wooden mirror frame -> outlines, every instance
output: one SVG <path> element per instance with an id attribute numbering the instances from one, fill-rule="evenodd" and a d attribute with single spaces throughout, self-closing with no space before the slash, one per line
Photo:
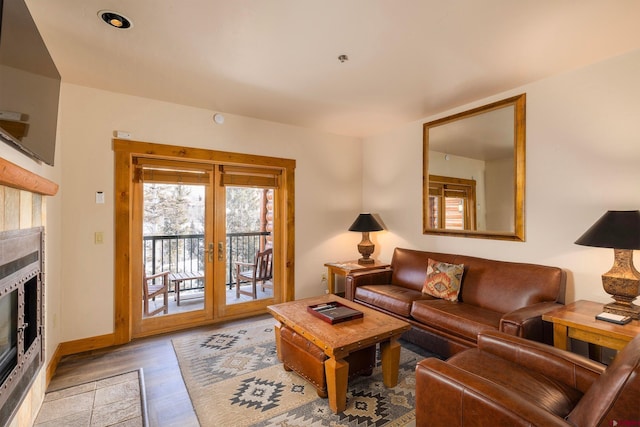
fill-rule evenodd
<path id="1" fill-rule="evenodd" d="M 525 242 L 524 217 L 525 191 L 525 151 L 526 117 L 526 93 L 516 96 L 423 124 L 423 234 L 443 235 L 454 236 L 516 241 Z M 431 128 L 503 108 L 509 106 L 514 107 L 514 190 L 514 230 L 505 231 L 477 230 L 457 230 L 435 229 L 429 227 L 429 132 Z"/>

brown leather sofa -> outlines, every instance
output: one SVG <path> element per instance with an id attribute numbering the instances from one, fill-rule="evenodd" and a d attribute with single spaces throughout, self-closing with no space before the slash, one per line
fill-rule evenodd
<path id="1" fill-rule="evenodd" d="M 543 344 L 494 331 L 481 333 L 478 338 L 478 347 L 457 354 L 446 361 L 435 358 L 424 359 L 416 365 L 416 426 L 572 426 L 577 427 L 638 425 L 640 421 L 640 336 L 635 337 L 616 357 L 609 368 L 581 356 Z"/>
<path id="2" fill-rule="evenodd" d="M 487 330 L 499 330 L 509 334 L 552 344 L 552 327 L 541 320 L 541 314 L 564 304 L 566 273 L 560 268 L 531 264 L 499 261 L 467 256 L 396 248 L 389 269 L 371 270 L 347 274 L 345 289 L 346 298 L 376 309 L 411 323 L 412 329 L 405 334 L 404 338 L 422 347 L 445 357 L 466 349 L 476 347 L 478 333 Z M 465 264 L 458 301 L 454 302 L 436 298 L 421 293 L 427 274 L 427 262 L 429 258 L 438 261 L 454 264 Z"/>

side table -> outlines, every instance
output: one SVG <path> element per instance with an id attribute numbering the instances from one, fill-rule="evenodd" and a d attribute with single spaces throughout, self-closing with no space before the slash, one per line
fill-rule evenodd
<path id="1" fill-rule="evenodd" d="M 595 316 L 603 311 L 603 303 L 581 300 L 543 314 L 542 319 L 553 323 L 554 346 L 565 350 L 569 349 L 569 338 L 580 340 L 588 343 L 613 349 L 620 350 L 640 332 L 640 321 L 634 320 L 625 325 L 620 325 L 595 319 Z"/>
<path id="2" fill-rule="evenodd" d="M 390 264 L 376 260 L 371 264 L 358 264 L 357 260 L 350 260 L 352 261 L 336 262 L 327 263 L 323 264 L 328 268 L 328 273 L 327 277 L 329 294 L 335 293 L 335 285 L 336 281 L 335 279 L 336 275 L 345 277 L 350 273 L 356 271 L 372 270 L 375 269 L 386 268 L 390 266 Z"/>

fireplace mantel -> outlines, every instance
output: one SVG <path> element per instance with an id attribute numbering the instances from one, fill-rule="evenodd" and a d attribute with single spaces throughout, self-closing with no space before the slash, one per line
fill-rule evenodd
<path id="1" fill-rule="evenodd" d="M 2 185 L 43 195 L 52 196 L 56 194 L 59 188 L 58 184 L 27 170 L 20 167 L 0 157 L 0 185 Z"/>

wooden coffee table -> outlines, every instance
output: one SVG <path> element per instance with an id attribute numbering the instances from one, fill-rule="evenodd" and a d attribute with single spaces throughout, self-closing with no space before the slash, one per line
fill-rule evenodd
<path id="1" fill-rule="evenodd" d="M 410 329 L 410 324 L 335 295 L 330 294 L 324 296 L 305 299 L 268 306 L 270 312 L 277 321 L 275 332 L 278 357 L 282 359 L 280 351 L 280 329 L 284 324 L 322 349 L 328 358 L 325 362 L 325 374 L 327 382 L 327 390 L 330 408 L 337 413 L 346 410 L 346 400 L 349 365 L 344 359 L 353 351 L 375 345 L 379 343 L 380 347 L 384 386 L 389 387 L 397 386 L 400 354 L 401 347 L 397 340 L 402 333 Z M 336 301 L 365 313 L 362 318 L 332 325 L 306 312 L 308 306 L 327 302 Z"/>

